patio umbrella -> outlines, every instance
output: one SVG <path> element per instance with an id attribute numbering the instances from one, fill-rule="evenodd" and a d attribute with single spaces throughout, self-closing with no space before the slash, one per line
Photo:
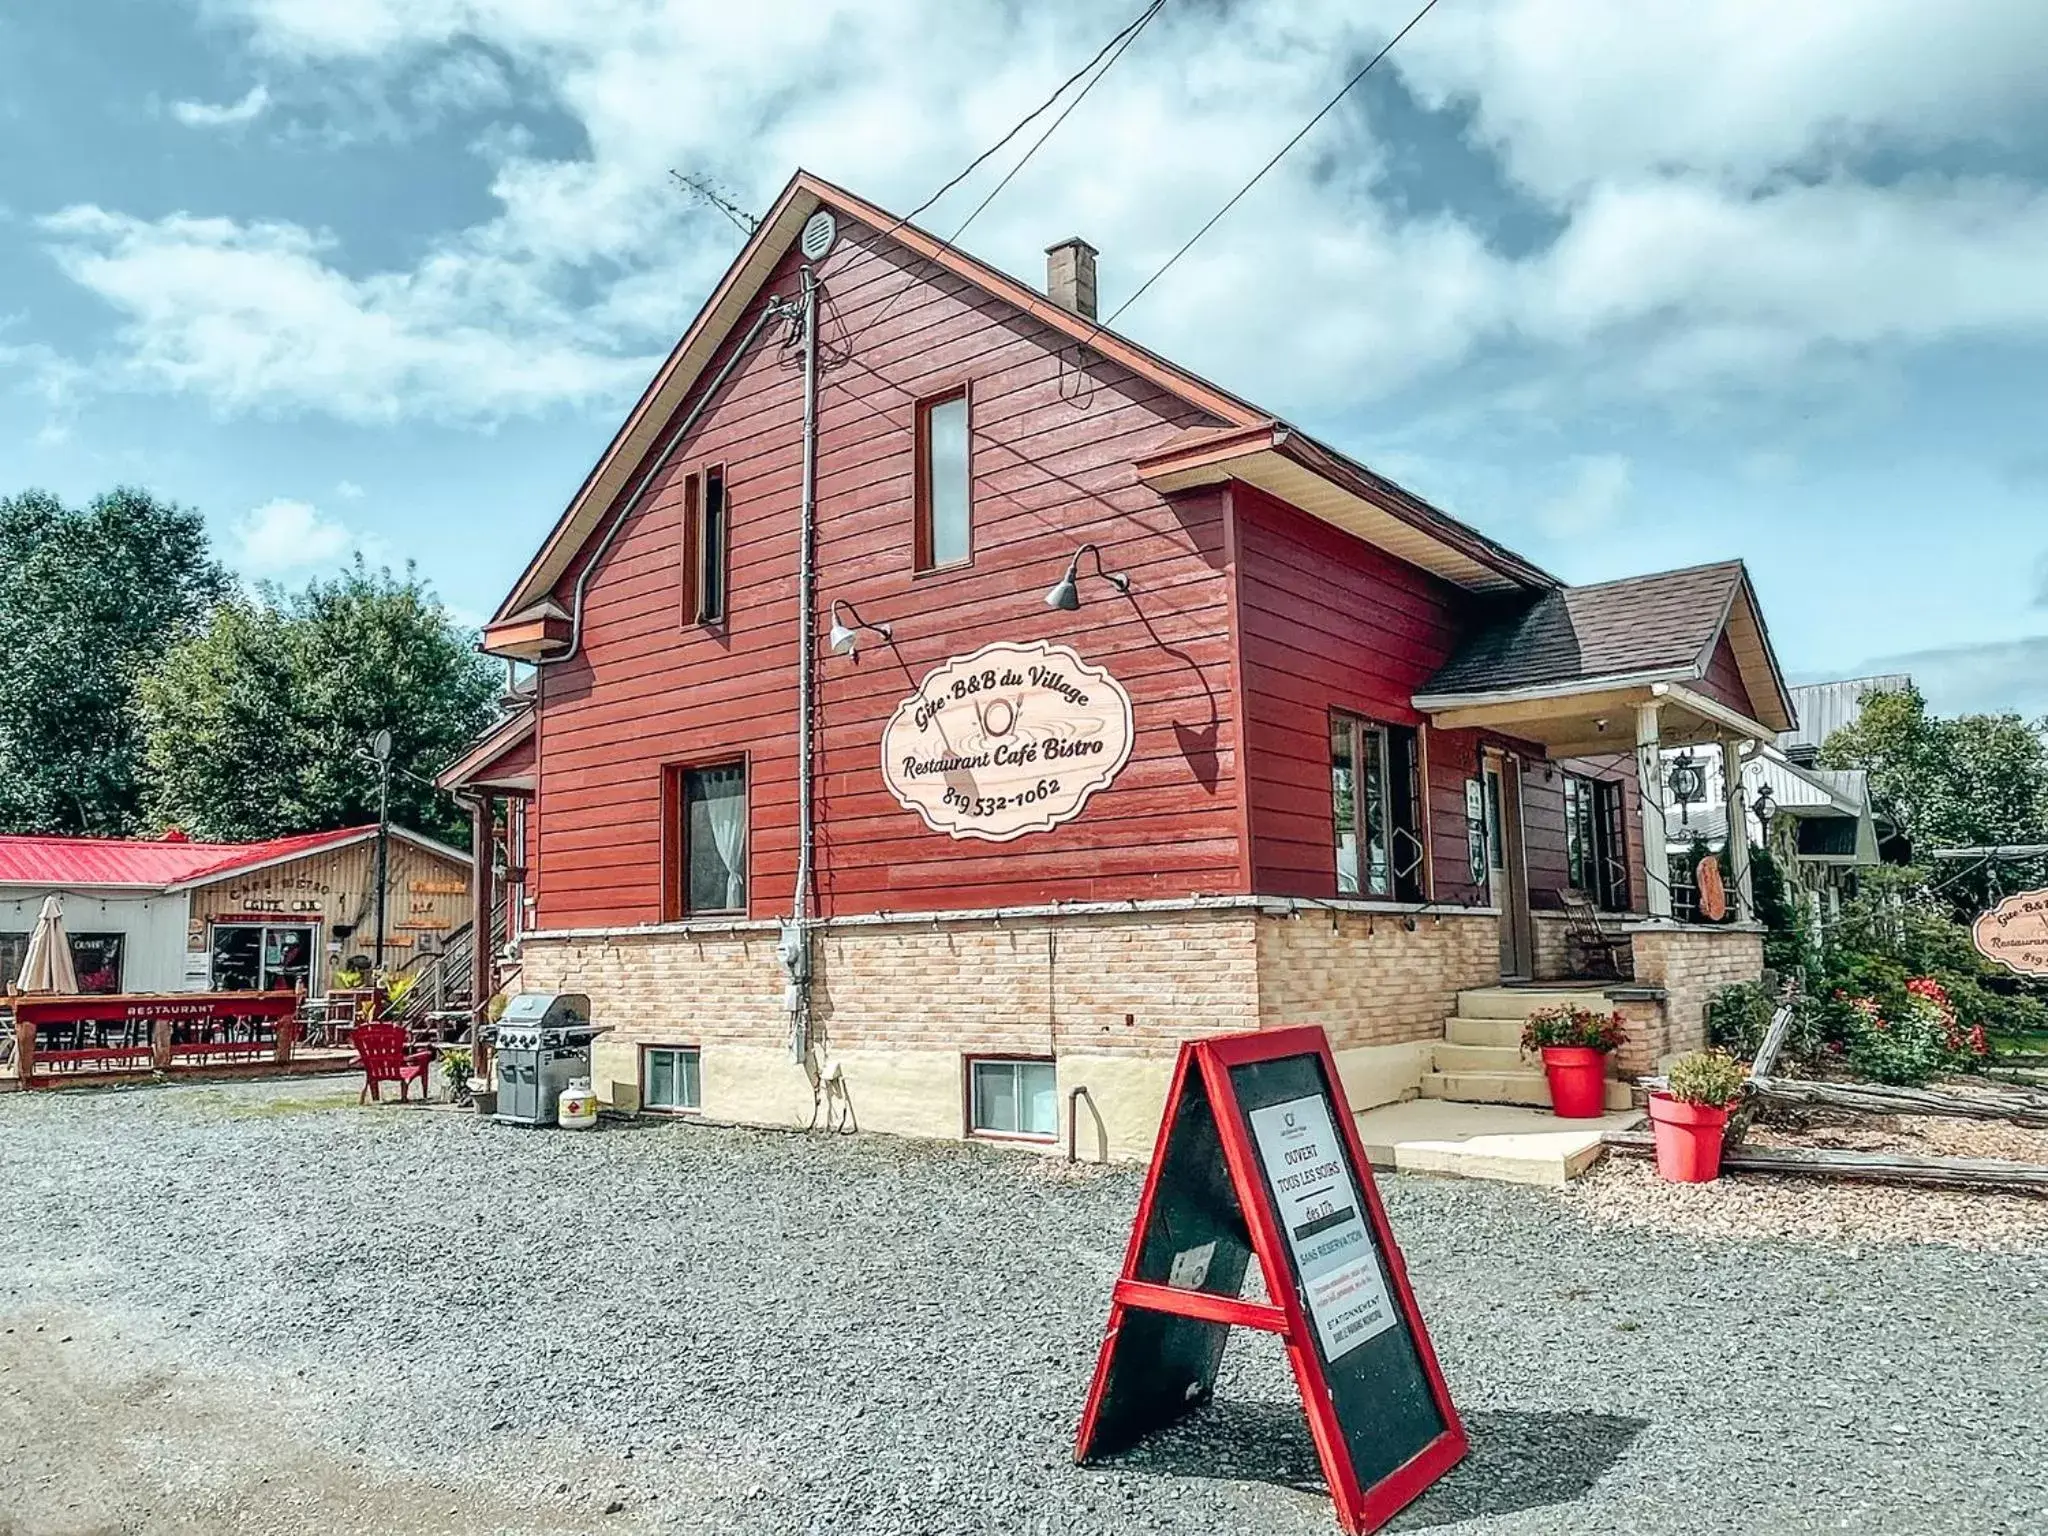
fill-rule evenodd
<path id="1" fill-rule="evenodd" d="M 49 993 L 69 995 L 77 993 L 77 981 L 59 898 L 53 894 L 45 900 L 28 943 L 17 982 L 18 990 L 24 993 Z"/>

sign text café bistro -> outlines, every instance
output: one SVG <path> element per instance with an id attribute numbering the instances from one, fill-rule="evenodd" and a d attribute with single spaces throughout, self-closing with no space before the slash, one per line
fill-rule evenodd
<path id="1" fill-rule="evenodd" d="M 1588 974 L 1587 925 L 1621 936 L 1619 975 L 1594 980 L 1635 1022 L 1623 1074 L 1700 1042 L 1705 997 L 1762 966 L 1741 848 L 1727 923 L 1673 923 L 1659 751 L 1682 745 L 1739 756 L 1792 724 L 1786 692 L 1746 570 L 1732 561 L 1574 589 L 1347 456 L 1094 323 L 1094 251 L 1079 240 L 1053 246 L 1042 293 L 800 173 L 723 279 L 494 616 L 485 648 L 533 666 L 516 706 L 443 775 L 507 854 L 478 864 L 478 909 L 508 894 L 522 914 L 518 987 L 590 993 L 599 1023 L 598 1092 L 614 1104 L 748 1121 L 1061 1144 L 1072 1120 L 1083 1154 L 1132 1157 L 1148 1151 L 1179 1040 L 1301 1023 L 1327 1030 L 1354 1106 L 1419 1094 L 1541 1102 L 1541 1077 L 1502 1039 L 1445 1039 L 1462 994 L 1484 989 L 1498 1019 L 1502 987 Z M 818 352 L 821 304 L 860 367 Z"/>

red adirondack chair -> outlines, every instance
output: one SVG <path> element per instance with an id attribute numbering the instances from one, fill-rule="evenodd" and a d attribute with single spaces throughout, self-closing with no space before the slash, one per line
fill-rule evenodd
<path id="1" fill-rule="evenodd" d="M 423 1101 L 427 1095 L 432 1052 L 424 1049 L 409 1049 L 405 1026 L 393 1023 L 358 1025 L 351 1038 L 366 1080 L 358 1102 L 373 1100 L 381 1102 L 380 1084 L 398 1083 L 402 1102 L 408 1100 L 410 1086 L 416 1082 L 421 1086 Z"/>

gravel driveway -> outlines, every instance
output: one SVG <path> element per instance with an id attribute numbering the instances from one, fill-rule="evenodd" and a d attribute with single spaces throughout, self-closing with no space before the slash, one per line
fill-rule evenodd
<path id="1" fill-rule="evenodd" d="M 979 1147 L 645 1123 L 578 1135 L 495 1128 L 457 1111 L 354 1106 L 352 1087 L 307 1082 L 0 1097 L 0 1532 L 1043 1532 L 1329 1533 L 1336 1529 L 1276 1341 L 1245 1333 L 1233 1340 L 1215 1405 L 1113 1467 L 1074 1469 L 1069 1448 L 1141 1179 L 1137 1170 L 1080 1171 Z M 1382 1185 L 1474 1452 L 1395 1527 L 1456 1532 L 2048 1532 L 2040 1454 L 2048 1432 L 2048 1254 L 1679 1237 L 1595 1220 L 1551 1191 L 1403 1177 Z"/>

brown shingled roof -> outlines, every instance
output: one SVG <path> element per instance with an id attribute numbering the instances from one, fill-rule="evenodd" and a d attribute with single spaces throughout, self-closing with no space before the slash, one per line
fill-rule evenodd
<path id="1" fill-rule="evenodd" d="M 1452 658 L 1419 693 L 1431 699 L 1535 688 L 1561 687 L 1665 673 L 1697 677 L 1725 623 L 1745 573 L 1739 560 L 1559 590 L 1497 609 L 1495 618 L 1471 632 Z"/>

